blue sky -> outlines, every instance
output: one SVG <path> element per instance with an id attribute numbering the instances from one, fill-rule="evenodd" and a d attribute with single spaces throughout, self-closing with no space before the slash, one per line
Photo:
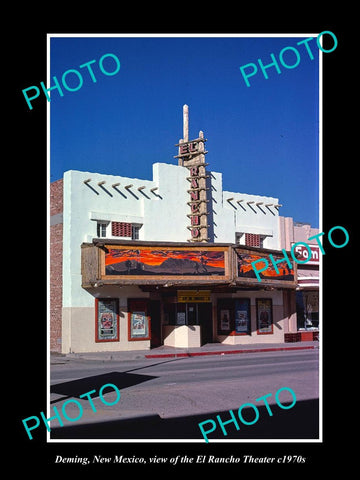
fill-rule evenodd
<path id="1" fill-rule="evenodd" d="M 318 50 L 315 39 L 310 44 L 315 60 L 310 59 L 304 46 L 295 45 L 302 37 L 253 37 L 191 38 L 58 37 L 50 39 L 50 60 L 51 76 L 55 75 L 60 80 L 65 70 L 76 69 L 83 74 L 84 84 L 78 91 L 70 92 L 64 89 L 63 97 L 53 90 L 50 105 L 50 182 L 62 177 L 64 172 L 71 169 L 148 179 L 152 179 L 152 163 L 160 162 L 177 164 L 175 145 L 182 136 L 182 105 L 189 104 L 190 138 L 197 138 L 199 130 L 203 130 L 206 138 L 208 169 L 223 173 L 223 188 L 228 191 L 277 197 L 283 206 L 280 210 L 281 216 L 289 216 L 300 222 L 308 222 L 314 227 L 319 227 L 319 105 Z M 288 70 L 281 65 L 281 75 L 273 67 L 267 70 L 269 79 L 265 79 L 259 68 L 258 74 L 249 79 L 251 86 L 247 87 L 242 77 L 239 67 L 249 63 L 256 63 L 259 57 L 265 65 L 271 62 L 270 54 L 274 53 L 277 60 L 280 51 L 287 46 L 296 47 L 301 55 L 299 66 Z M 107 53 L 114 53 L 122 63 L 117 75 L 106 76 L 99 70 L 98 60 Z M 97 82 L 93 83 L 86 69 L 78 66 L 95 59 L 96 63 L 92 66 Z M 67 75 L 69 86 L 75 87 L 77 83 L 75 75 Z M 290 64 L 295 61 L 290 51 L 283 59 Z M 109 71 L 115 67 L 109 58 L 106 67 Z"/>

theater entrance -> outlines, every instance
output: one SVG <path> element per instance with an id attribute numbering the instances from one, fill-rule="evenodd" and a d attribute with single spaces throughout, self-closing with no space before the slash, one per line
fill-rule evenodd
<path id="1" fill-rule="evenodd" d="M 179 302 L 177 303 L 169 303 L 164 305 L 165 309 L 165 318 L 167 323 L 176 327 L 187 326 L 189 330 L 198 331 L 200 336 L 199 341 L 201 345 L 208 343 L 213 341 L 212 303 Z"/>

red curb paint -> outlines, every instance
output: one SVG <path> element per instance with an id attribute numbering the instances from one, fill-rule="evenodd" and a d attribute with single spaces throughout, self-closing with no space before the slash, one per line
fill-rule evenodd
<path id="1" fill-rule="evenodd" d="M 302 346 L 304 347 L 298 346 L 300 347 L 283 347 L 263 348 L 251 350 L 251 349 L 234 350 L 228 351 L 201 352 L 185 353 L 158 354 L 145 355 L 145 358 L 164 358 L 187 357 L 201 356 L 212 355 L 232 354 L 251 353 L 257 353 L 277 351 L 302 350 L 310 349 L 314 349 L 314 346 Z"/>

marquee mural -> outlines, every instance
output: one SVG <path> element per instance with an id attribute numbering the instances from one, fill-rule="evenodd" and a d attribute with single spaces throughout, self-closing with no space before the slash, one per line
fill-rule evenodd
<path id="1" fill-rule="evenodd" d="M 224 250 L 218 249 L 189 249 L 157 248 L 140 247 L 136 248 L 118 247 L 112 246 L 105 255 L 105 276 L 225 276 L 225 254 Z"/>
<path id="2" fill-rule="evenodd" d="M 235 249 L 237 257 L 237 276 L 243 279 L 243 278 L 256 279 L 255 272 L 251 263 L 264 258 L 268 261 L 268 268 L 259 274 L 262 279 L 273 281 L 283 281 L 294 282 L 295 279 L 294 274 L 294 262 L 292 262 L 292 268 L 290 268 L 286 260 L 277 264 L 278 272 L 276 270 L 269 256 L 264 253 L 259 253 L 239 248 L 240 249 Z M 277 261 L 284 257 L 280 255 L 273 254 L 274 261 Z M 259 261 L 259 270 L 262 265 Z"/>

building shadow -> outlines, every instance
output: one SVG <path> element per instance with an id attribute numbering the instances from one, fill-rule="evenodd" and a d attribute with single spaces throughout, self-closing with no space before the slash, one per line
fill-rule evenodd
<path id="1" fill-rule="evenodd" d="M 269 415 L 266 406 L 258 406 L 259 414 L 258 421 L 252 425 L 244 425 L 238 418 L 236 409 L 232 409 L 239 427 L 239 431 L 233 422 L 223 426 L 227 433 L 226 437 L 216 419 L 217 414 L 223 422 L 231 420 L 229 411 L 216 412 L 163 419 L 157 414 L 138 417 L 129 419 L 102 421 L 90 424 L 75 424 L 51 429 L 50 438 L 55 439 L 157 439 L 161 440 L 172 439 L 190 439 L 205 441 L 198 424 L 210 419 L 214 420 L 218 426 L 215 431 L 207 435 L 209 441 L 218 439 L 231 441 L 245 439 L 274 440 L 278 439 L 287 440 L 301 439 L 314 440 L 319 439 L 319 403 L 318 399 L 298 401 L 291 409 L 282 409 L 276 405 L 270 405 L 273 415 Z M 243 418 L 249 421 L 254 418 L 254 409 L 245 407 L 242 411 Z M 211 424 L 203 426 L 204 430 L 209 429 Z"/>
<path id="2" fill-rule="evenodd" d="M 52 385 L 50 388 L 50 393 L 63 395 L 66 397 L 75 397 L 79 398 L 83 394 L 96 389 L 96 393 L 92 394 L 93 399 L 97 397 L 102 386 L 109 383 L 113 384 L 118 387 L 119 390 L 151 380 L 158 377 L 153 376 L 123 372 L 111 372 L 105 374 L 87 377 L 75 380 Z M 64 400 L 64 397 L 62 397 L 49 403 L 55 403 Z M 85 396 L 82 400 L 89 401 Z"/>

